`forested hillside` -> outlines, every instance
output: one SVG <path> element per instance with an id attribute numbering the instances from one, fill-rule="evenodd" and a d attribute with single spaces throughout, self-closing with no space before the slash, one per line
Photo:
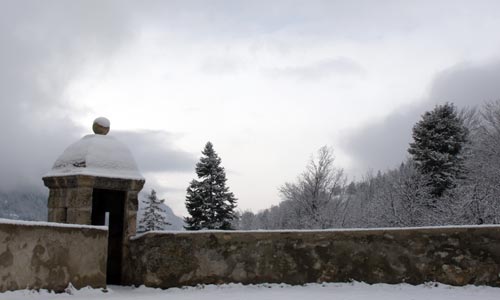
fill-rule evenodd
<path id="1" fill-rule="evenodd" d="M 17 219 L 22 220 L 47 221 L 47 202 L 48 192 L 40 190 L 27 188 L 29 189 L 21 189 L 9 191 L 0 191 L 0 218 Z"/>
<path id="2" fill-rule="evenodd" d="M 421 121 L 414 125 L 413 134 L 414 142 L 409 145 L 408 158 L 396 168 L 385 171 L 369 172 L 360 180 L 349 182 L 346 174 L 334 164 L 333 149 L 325 147 L 321 148 L 295 182 L 285 183 L 280 189 L 282 201 L 277 205 L 254 214 L 250 211 L 242 212 L 237 227 L 241 229 L 296 229 L 374 227 L 395 227 L 472 224 L 500 224 L 500 101 L 487 103 L 481 107 L 458 109 L 451 104 L 445 104 L 423 114 Z"/>

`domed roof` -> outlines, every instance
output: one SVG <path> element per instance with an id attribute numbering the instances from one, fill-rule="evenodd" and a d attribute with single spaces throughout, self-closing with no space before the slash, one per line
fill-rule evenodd
<path id="1" fill-rule="evenodd" d="M 96 134 L 85 135 L 81 140 L 69 146 L 55 162 L 52 169 L 45 177 L 63 176 L 72 175 L 87 175 L 104 177 L 141 180 L 144 179 L 140 173 L 133 157 L 127 146 L 111 136 Z"/>

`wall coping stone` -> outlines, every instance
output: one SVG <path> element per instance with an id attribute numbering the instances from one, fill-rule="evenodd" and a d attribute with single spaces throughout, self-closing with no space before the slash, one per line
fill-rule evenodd
<path id="1" fill-rule="evenodd" d="M 29 226 L 52 227 L 60 227 L 80 229 L 84 228 L 91 229 L 102 230 L 107 231 L 109 227 L 105 226 L 85 225 L 75 224 L 57 223 L 53 222 L 33 221 L 16 220 L 0 218 L 0 224 L 14 225 L 25 226 Z"/>
<path id="2" fill-rule="evenodd" d="M 160 231 L 150 231 L 137 234 L 129 239 L 135 240 L 147 235 L 169 234 L 170 235 L 199 234 L 254 234 L 277 233 L 333 233 L 337 232 L 342 233 L 352 233 L 356 232 L 363 233 L 379 233 L 405 231 L 428 231 L 429 233 L 433 233 L 441 231 L 446 232 L 457 231 L 466 231 L 469 229 L 500 229 L 500 225 L 486 224 L 482 225 L 459 225 L 437 226 L 413 227 L 391 227 L 369 228 L 339 228 L 325 229 L 303 230 L 296 229 L 284 230 L 209 230 L 187 231 L 189 230 L 181 231 L 168 230 Z"/>

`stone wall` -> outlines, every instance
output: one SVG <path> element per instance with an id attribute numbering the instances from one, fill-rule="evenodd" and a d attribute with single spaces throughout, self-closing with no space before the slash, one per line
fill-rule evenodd
<path id="1" fill-rule="evenodd" d="M 63 291 L 70 282 L 77 288 L 88 286 L 97 288 L 106 286 L 107 229 L 91 226 L 82 226 L 53 224 L 42 222 L 13 222 L 6 220 L 0 220 L 0 292 L 27 288 L 34 289 L 47 289 L 57 291 Z"/>
<path id="2" fill-rule="evenodd" d="M 133 273 L 129 273 L 126 281 L 131 284 L 165 288 L 184 285 L 211 284 L 238 282 L 247 284 L 268 282 L 298 284 L 313 282 L 344 282 L 353 280 L 371 283 L 398 283 L 405 282 L 413 284 L 435 281 L 453 285 L 463 285 L 468 284 L 500 286 L 500 226 L 481 226 L 477 227 L 403 229 L 356 230 L 350 231 L 226 232 L 148 233 L 131 240 L 130 247 Z"/>

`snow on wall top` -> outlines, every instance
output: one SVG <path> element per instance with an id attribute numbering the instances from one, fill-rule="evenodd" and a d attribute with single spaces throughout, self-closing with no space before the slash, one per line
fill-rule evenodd
<path id="1" fill-rule="evenodd" d="M 108 230 L 107 226 L 85 225 L 77 224 L 73 224 L 59 223 L 39 221 L 33 221 L 15 220 L 0 218 L 0 225 L 5 224 L 11 225 L 26 226 L 33 226 L 56 227 L 75 228 L 79 229 L 84 228 L 102 230 Z"/>
<path id="2" fill-rule="evenodd" d="M 372 232 L 383 231 L 388 232 L 420 230 L 441 230 L 445 229 L 455 230 L 477 228 L 485 228 L 500 229 L 500 225 L 494 224 L 483 224 L 481 225 L 456 225 L 434 226 L 410 227 L 382 227 L 360 228 L 341 228 L 319 229 L 289 229 L 267 230 L 262 229 L 250 230 L 209 230 L 205 229 L 192 231 L 187 230 L 156 230 L 138 233 L 130 238 L 132 240 L 138 239 L 149 234 L 171 234 L 175 235 L 192 234 L 220 233 L 227 234 L 238 234 L 245 233 L 243 234 L 260 233 L 316 233 L 339 232 Z"/>
<path id="3" fill-rule="evenodd" d="M 128 179 L 135 179 L 140 180 L 144 179 L 140 173 L 133 157 L 127 146 L 122 143 L 111 136 L 96 134 L 90 134 L 85 136 L 80 140 L 69 146 L 55 162 L 51 171 L 43 177 L 75 175 L 84 175 Z"/>

